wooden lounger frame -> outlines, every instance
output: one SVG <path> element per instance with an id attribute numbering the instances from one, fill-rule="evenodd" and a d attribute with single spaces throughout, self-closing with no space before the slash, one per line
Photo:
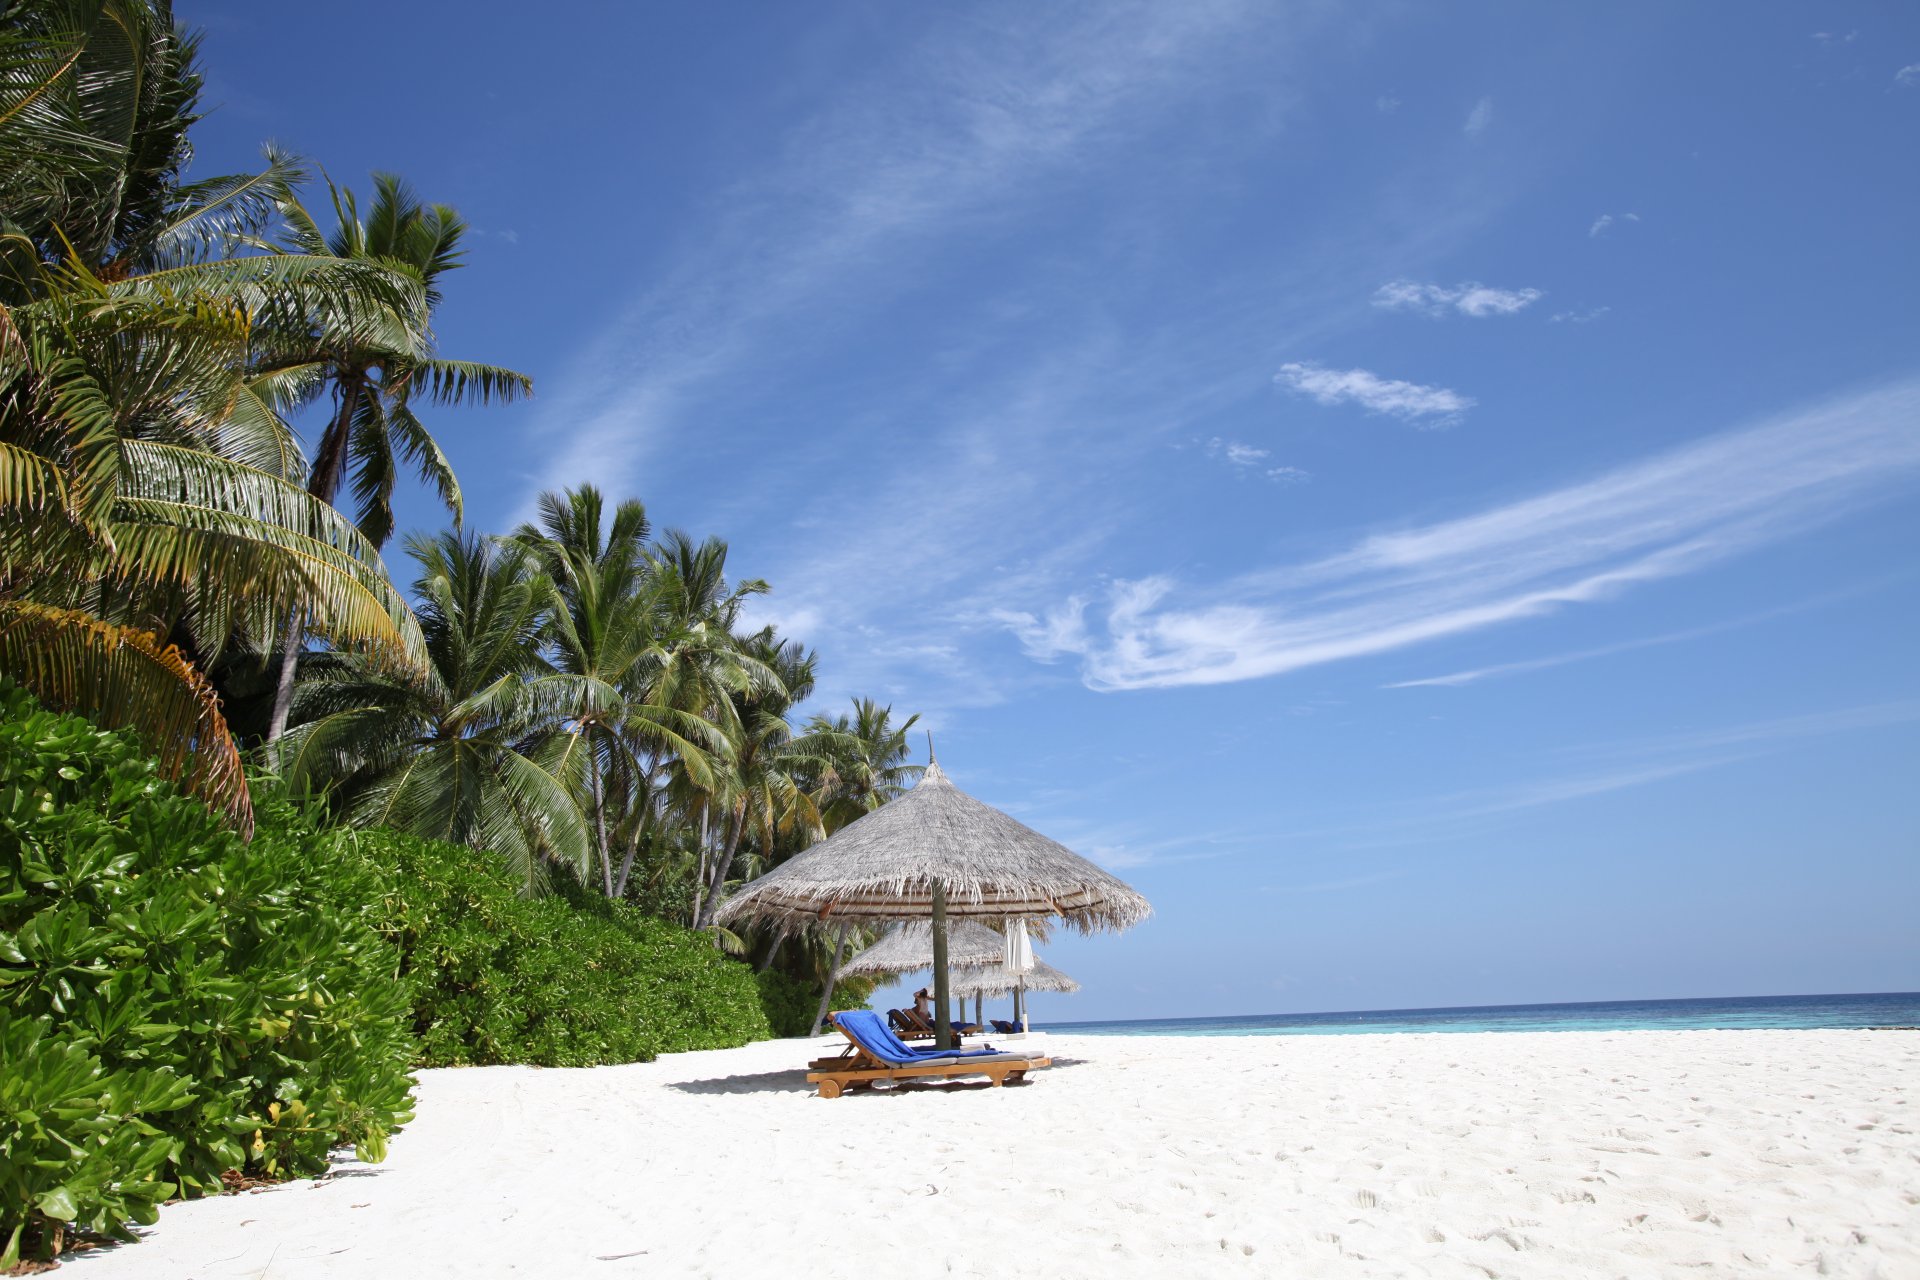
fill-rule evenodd
<path id="1" fill-rule="evenodd" d="M 934 1066 L 917 1066 L 896 1067 L 888 1064 L 872 1065 L 873 1060 L 861 1053 L 853 1061 L 865 1060 L 866 1065 L 852 1066 L 810 1072 L 807 1079 L 816 1086 L 820 1098 L 838 1098 L 844 1091 L 869 1089 L 878 1081 L 980 1075 L 987 1076 L 993 1087 L 999 1087 L 1010 1081 L 1021 1082 L 1028 1071 L 1052 1065 L 1049 1057 L 978 1062 L 963 1061 Z"/>
<path id="2" fill-rule="evenodd" d="M 993 1087 L 1000 1087 L 1008 1081 L 1020 1082 L 1028 1071 L 1052 1065 L 1050 1057 L 1008 1057 L 984 1062 L 971 1060 L 924 1066 L 898 1066 L 874 1057 L 849 1033 L 834 1021 L 833 1025 L 849 1042 L 839 1055 L 815 1059 L 809 1063 L 808 1082 L 816 1085 L 819 1098 L 837 1098 L 845 1091 L 869 1089 L 878 1081 L 977 1075 L 987 1075 Z"/>

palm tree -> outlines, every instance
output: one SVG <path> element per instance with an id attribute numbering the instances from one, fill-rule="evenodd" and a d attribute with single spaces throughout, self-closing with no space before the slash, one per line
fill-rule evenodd
<path id="1" fill-rule="evenodd" d="M 591 823 L 603 891 L 612 899 L 621 895 L 643 832 L 643 814 L 653 806 L 654 761 L 669 751 L 697 785 L 711 785 L 710 753 L 726 753 L 727 738 L 697 712 L 647 700 L 639 674 L 657 662 L 657 594 L 645 543 L 649 529 L 642 504 L 631 499 L 616 506 L 611 524 L 603 529 L 604 499 L 594 486 L 540 495 L 540 524 L 523 525 L 514 538 L 541 562 L 554 588 L 548 618 L 556 671 L 539 679 L 537 692 L 564 722 L 549 733 L 553 746 L 542 762 L 555 775 L 580 781 Z M 613 865 L 614 825 L 630 840 L 617 882 Z"/>
<path id="2" fill-rule="evenodd" d="M 251 815 L 237 750 L 213 692 L 192 658 L 165 638 L 180 633 L 200 655 L 217 654 L 233 635 L 268 636 L 287 609 L 298 604 L 335 643 L 369 645 L 391 664 L 421 660 L 421 635 L 370 544 L 332 510 L 283 478 L 298 447 L 246 364 L 253 333 L 278 317 L 315 308 L 415 307 L 416 285 L 374 263 L 322 262 L 279 254 L 220 255 L 261 226 L 298 176 L 298 162 L 272 154 L 263 174 L 181 184 L 199 87 L 191 39 L 176 28 L 165 0 L 36 0 L 11 6 L 0 42 L 0 669 L 48 702 L 142 734 L 173 776 L 248 827 Z"/>
<path id="3" fill-rule="evenodd" d="M 855 698 L 851 717 L 844 713 L 831 718 L 817 713 L 809 723 L 809 731 L 834 745 L 827 755 L 828 774 L 821 779 L 816 801 L 828 834 L 902 794 L 924 767 L 905 763 L 911 751 L 907 736 L 920 717 L 915 713 L 897 726 L 892 723 L 892 706 L 882 706 L 870 698 Z"/>
<path id="4" fill-rule="evenodd" d="M 787 716 L 792 707 L 811 694 L 818 656 L 796 641 L 782 641 L 769 628 L 749 638 L 742 647 L 777 678 L 777 684 L 765 684 L 737 699 L 738 729 L 731 766 L 726 769 L 715 794 L 723 820 L 719 847 L 706 871 L 693 918 L 694 928 L 709 928 L 745 836 L 754 834 L 763 859 L 770 861 L 782 836 L 796 834 L 803 846 L 824 835 L 819 810 L 806 783 L 829 769 L 829 753 L 844 746 L 831 728 L 795 735 Z"/>
<path id="5" fill-rule="evenodd" d="M 675 529 L 650 548 L 652 599 L 656 633 L 652 648 L 632 679 L 633 695 L 651 705 L 673 708 L 713 725 L 725 743 L 732 744 L 743 736 L 738 701 L 755 693 L 779 691 L 779 677 L 735 634 L 747 601 L 769 590 L 765 581 L 750 578 L 730 583 L 727 573 L 728 544 L 714 537 L 697 542 Z M 710 856 L 715 787 L 712 779 L 687 780 L 668 742 L 643 740 L 642 788 L 650 796 L 663 789 L 669 773 L 673 774 L 678 810 L 694 822 L 697 863 L 695 886 L 704 886 Z M 616 883 L 616 894 L 623 893 L 639 844 L 628 842 Z M 693 904 L 696 910 L 702 890 L 696 887 Z"/>
<path id="6" fill-rule="evenodd" d="M 543 654 L 553 589 L 532 552 L 517 543 L 446 531 L 431 538 L 408 538 L 407 551 L 421 568 L 413 585 L 431 669 L 427 680 L 401 678 L 352 655 L 322 654 L 310 661 L 295 698 L 296 723 L 268 751 L 268 760 L 297 793 L 331 795 L 354 825 L 393 827 L 498 853 L 514 866 L 531 892 L 539 885 L 542 860 L 564 863 L 583 876 L 590 872 L 594 845 L 586 817 L 568 785 L 534 759 L 535 749 L 555 731 L 560 719 L 540 682 L 555 673 Z"/>
<path id="7" fill-rule="evenodd" d="M 429 328 L 444 274 L 461 266 L 466 225 L 450 206 L 422 204 L 401 179 L 391 174 L 374 174 L 375 197 L 364 222 L 354 193 L 328 183 L 337 224 L 332 236 L 323 235 L 308 210 L 291 198 L 280 207 L 291 248 L 316 260 L 374 264 L 418 283 L 420 306 L 404 308 L 319 308 L 304 330 L 279 333 L 263 343 L 258 366 L 291 400 L 310 400 L 330 389 L 333 409 L 320 436 L 307 480 L 308 491 L 325 503 L 336 504 L 342 484 L 350 480 L 360 530 L 379 548 L 394 530 L 391 499 L 402 464 L 410 466 L 435 489 L 458 524 L 463 501 L 450 463 L 414 411 L 416 399 L 444 405 L 512 400 L 531 393 L 531 379 L 504 367 L 439 357 Z M 277 688 L 266 737 L 270 743 L 284 731 L 304 632 L 296 613 L 288 618 Z"/>

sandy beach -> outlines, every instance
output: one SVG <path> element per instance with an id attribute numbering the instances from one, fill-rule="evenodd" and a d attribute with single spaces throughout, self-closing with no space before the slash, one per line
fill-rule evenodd
<path id="1" fill-rule="evenodd" d="M 421 1072 L 418 1116 L 378 1168 L 344 1162 L 333 1179 L 168 1207 L 142 1244 L 84 1254 L 69 1264 L 77 1280 L 125 1277 L 753 1276 L 1368 1276 L 1513 1277 L 1732 1275 L 1920 1276 L 1920 1129 L 1910 1095 L 1920 1072 L 1920 1033 L 1855 1031 L 1664 1032 L 1162 1038 L 1049 1036 L 1057 1065 L 1017 1088 L 925 1087 L 902 1094 L 813 1098 L 802 1076 L 810 1045 L 792 1040 L 594 1070 L 499 1068 Z"/>

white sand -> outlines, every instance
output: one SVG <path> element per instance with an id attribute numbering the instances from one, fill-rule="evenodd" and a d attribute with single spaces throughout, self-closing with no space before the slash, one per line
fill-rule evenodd
<path id="1" fill-rule="evenodd" d="M 1653 1277 L 1678 1275 L 1920 1277 L 1920 1119 L 1909 1097 L 1920 1076 L 1920 1033 L 1752 1031 L 1191 1038 L 1051 1037 L 1058 1065 L 1022 1085 L 814 1099 L 800 1076 L 808 1046 L 789 1041 L 596 1070 L 483 1069 L 422 1072 L 418 1116 L 377 1169 L 348 1164 L 334 1180 L 168 1207 L 144 1243 L 77 1258 L 75 1280 L 139 1277 L 746 1276 L 1241 1276 Z"/>

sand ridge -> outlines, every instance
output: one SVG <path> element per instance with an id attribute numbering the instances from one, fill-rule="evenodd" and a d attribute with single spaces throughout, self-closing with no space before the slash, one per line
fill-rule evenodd
<path id="1" fill-rule="evenodd" d="M 1920 1121 L 1909 1098 L 1920 1067 L 1920 1033 L 1849 1031 L 1649 1031 L 1248 1037 L 1048 1037 L 1057 1065 L 1020 1087 L 924 1088 L 893 1096 L 812 1097 L 802 1077 L 812 1045 L 794 1040 L 587 1071 L 497 1068 L 421 1072 L 418 1115 L 377 1169 L 344 1162 L 333 1180 L 168 1207 L 144 1243 L 75 1259 L 75 1280 L 139 1277 L 738 1276 L 1240 1276 L 1375 1277 L 1920 1276 Z"/>

